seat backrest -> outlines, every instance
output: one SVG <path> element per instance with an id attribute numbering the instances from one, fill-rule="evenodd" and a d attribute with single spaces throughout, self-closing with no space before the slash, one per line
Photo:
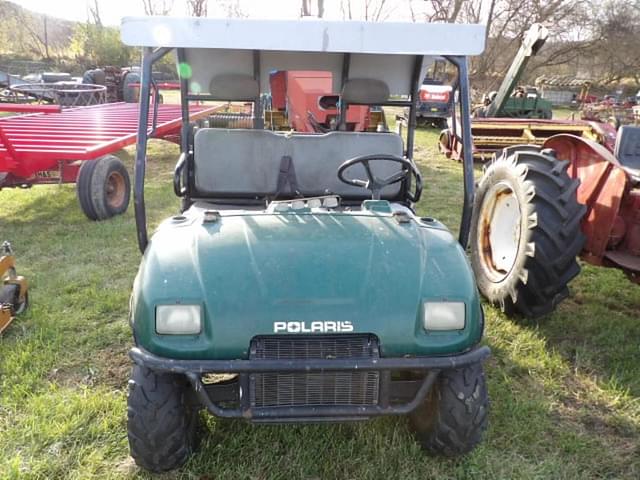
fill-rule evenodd
<path id="1" fill-rule="evenodd" d="M 387 102 L 390 95 L 390 91 L 388 85 L 383 81 L 376 79 L 370 79 L 360 78 L 358 79 L 350 79 L 346 81 L 342 91 L 342 100 L 347 103 L 364 104 L 381 104 Z"/>
<path id="2" fill-rule="evenodd" d="M 615 156 L 623 167 L 640 172 L 640 127 L 634 126 L 626 125 L 619 128 L 617 134 L 616 143 L 614 151 Z"/>
<path id="3" fill-rule="evenodd" d="M 265 130 L 245 129 L 225 129 L 207 128 L 198 130 L 195 136 L 194 152 L 195 188 L 194 197 L 232 198 L 273 197 L 277 193 L 282 196 L 295 195 L 288 183 L 283 191 L 277 192 L 278 180 L 283 156 L 291 157 L 299 192 L 305 196 L 316 196 L 329 192 L 346 198 L 367 199 L 371 195 L 368 190 L 343 183 L 337 177 L 337 169 L 345 160 L 358 156 L 378 153 L 402 156 L 402 139 L 394 133 L 331 132 L 324 134 L 284 134 Z M 373 172 L 379 177 L 387 177 L 401 169 L 398 163 L 387 161 L 379 161 L 371 164 Z M 392 199 L 397 197 L 401 187 L 400 183 L 386 187 L 382 192 L 382 198 Z M 356 165 L 345 172 L 348 178 L 367 178 L 362 165 Z"/>

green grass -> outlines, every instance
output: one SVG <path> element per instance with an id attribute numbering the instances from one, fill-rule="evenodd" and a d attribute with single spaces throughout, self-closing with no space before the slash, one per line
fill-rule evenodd
<path id="1" fill-rule="evenodd" d="M 573 295 L 554 314 L 538 322 L 510 320 L 488 305 L 485 341 L 494 352 L 486 367 L 492 406 L 487 440 L 468 456 L 455 460 L 425 457 L 409 435 L 404 418 L 383 418 L 360 424 L 309 426 L 252 426 L 239 421 L 220 420 L 205 416 L 207 432 L 199 452 L 180 470 L 161 478 L 200 479 L 397 479 L 447 478 L 528 479 L 640 478 L 640 288 L 628 282 L 619 271 L 583 266 L 583 272 L 572 284 Z M 77 205 L 73 185 L 0 191 L 0 239 L 12 240 L 17 254 L 19 271 L 31 281 L 31 308 L 0 338 L 0 479 L 45 478 L 63 479 L 150 478 L 129 459 L 126 435 L 126 386 L 130 364 L 126 353 L 132 342 L 127 321 L 128 296 L 139 260 L 132 207 L 124 216 L 100 223 L 87 222 Z M 436 154 L 437 131 L 418 131 L 416 154 L 425 178 L 425 193 L 418 212 L 439 218 L 457 231 L 462 197 L 461 166 Z M 152 226 L 178 209 L 178 201 L 171 192 L 171 171 L 178 153 L 174 145 L 152 142 L 146 200 Z M 131 165 L 133 150 L 125 150 L 121 156 Z"/>

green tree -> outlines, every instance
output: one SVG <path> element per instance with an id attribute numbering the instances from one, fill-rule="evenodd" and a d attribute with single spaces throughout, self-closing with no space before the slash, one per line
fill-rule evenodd
<path id="1" fill-rule="evenodd" d="M 91 64 L 103 66 L 109 65 L 120 66 L 125 66 L 130 64 L 133 59 L 137 60 L 134 48 L 123 45 L 120 40 L 120 31 L 116 28 L 108 27 L 88 22 L 83 24 L 78 24 L 75 30 L 72 40 L 72 48 L 77 58 L 87 64 Z"/>

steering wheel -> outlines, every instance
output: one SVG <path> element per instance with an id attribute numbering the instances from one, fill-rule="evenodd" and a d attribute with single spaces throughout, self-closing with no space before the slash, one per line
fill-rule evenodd
<path id="1" fill-rule="evenodd" d="M 406 158 L 390 154 L 371 154 L 359 156 L 349 159 L 342 163 L 338 169 L 337 176 L 344 183 L 354 186 L 365 188 L 371 191 L 373 200 L 379 200 L 381 192 L 385 187 L 399 182 L 411 176 L 415 177 L 415 189 L 413 193 L 407 191 L 407 196 L 409 200 L 415 203 L 419 200 L 422 192 L 422 180 L 421 175 L 412 161 Z M 402 167 L 400 171 L 386 178 L 380 178 L 374 175 L 370 166 L 370 162 L 376 161 L 388 161 L 399 163 Z M 363 164 L 368 178 L 367 180 L 345 178 L 344 171 L 357 164 Z"/>

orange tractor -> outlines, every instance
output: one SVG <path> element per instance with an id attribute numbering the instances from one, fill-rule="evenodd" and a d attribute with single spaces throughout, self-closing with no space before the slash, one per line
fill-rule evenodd
<path id="1" fill-rule="evenodd" d="M 541 146 L 525 145 L 506 148 L 486 169 L 476 192 L 470 244 L 471 261 L 480 291 L 491 301 L 500 305 L 505 312 L 518 312 L 530 317 L 537 317 L 551 312 L 568 294 L 567 283 L 581 271 L 575 257 L 579 256 L 588 263 L 621 269 L 631 281 L 640 284 L 640 127 L 624 126 L 619 129 L 613 153 L 594 141 L 568 134 L 561 134 L 548 138 Z"/>
<path id="2" fill-rule="evenodd" d="M 28 287 L 27 282 L 24 277 L 17 275 L 15 268 L 15 260 L 10 243 L 5 241 L 0 248 L 0 334 L 6 329 L 16 316 L 24 311 L 28 304 Z"/>

